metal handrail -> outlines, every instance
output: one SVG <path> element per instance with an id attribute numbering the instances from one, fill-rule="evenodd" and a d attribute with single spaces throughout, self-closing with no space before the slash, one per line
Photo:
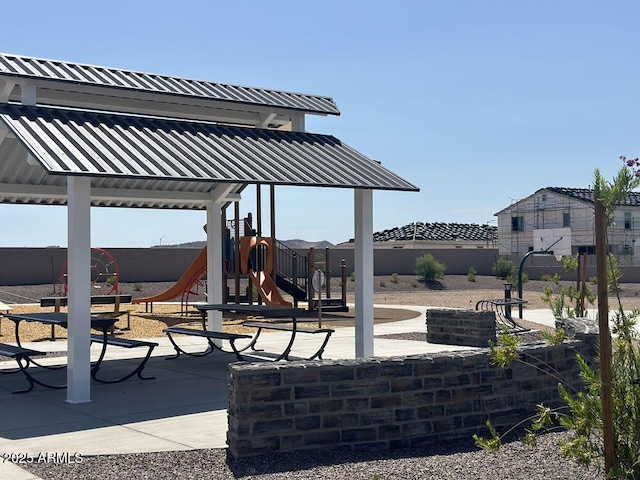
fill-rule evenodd
<path id="1" fill-rule="evenodd" d="M 306 291 L 307 289 L 307 259 L 306 255 L 301 255 L 280 241 L 275 240 L 275 245 L 276 255 L 274 268 L 277 273 L 291 283 Z"/>

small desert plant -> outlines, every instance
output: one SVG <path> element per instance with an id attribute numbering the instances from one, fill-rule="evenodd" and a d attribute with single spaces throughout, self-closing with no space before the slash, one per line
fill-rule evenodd
<path id="1" fill-rule="evenodd" d="M 399 275 L 397 273 L 393 273 L 391 276 L 391 277 L 390 281 L 395 284 L 399 283 Z"/>
<path id="2" fill-rule="evenodd" d="M 609 254 L 607 261 L 609 291 L 615 294 L 617 306 L 611 318 L 615 335 L 611 341 L 611 357 L 607 358 L 601 353 L 596 363 L 598 369 L 606 361 L 611 378 L 606 385 L 601 377 L 603 372 L 591 367 L 581 355 L 576 355 L 582 382 L 580 390 L 569 392 L 571 385 L 565 385 L 556 372 L 546 371 L 562 381 L 559 385 L 560 396 L 567 406 L 562 409 L 553 410 L 543 405 L 538 405 L 538 414 L 524 438 L 535 445 L 535 435 L 541 431 L 548 430 L 558 424 L 571 432 L 571 437 L 560 444 L 561 453 L 588 464 L 593 464 L 605 470 L 600 478 L 617 479 L 640 479 L 640 360 L 638 320 L 639 311 L 625 312 L 621 301 L 619 284 L 620 274 L 613 256 Z M 631 160 L 621 157 L 627 168 L 621 169 L 612 183 L 606 182 L 596 169 L 594 176 L 594 195 L 604 206 L 608 229 L 613 221 L 613 212 L 629 193 L 640 186 L 640 159 Z M 490 345 L 492 363 L 507 369 L 513 361 L 526 361 L 517 353 L 517 341 L 511 337 L 500 348 Z M 487 439 L 474 435 L 477 444 L 483 448 L 494 450 L 498 448 L 504 435 L 499 436 L 491 423 L 486 422 L 491 436 Z M 563 333 L 559 332 L 550 340 L 561 341 Z M 563 308 L 563 303 L 558 300 L 555 309 Z M 607 429 L 613 437 L 607 441 Z M 555 276 L 550 279 L 557 282 L 560 276 Z M 607 418 L 614 425 L 606 426 Z M 574 288 L 572 293 L 582 294 Z"/>
<path id="3" fill-rule="evenodd" d="M 142 284 L 138 283 L 135 283 L 133 287 L 134 291 L 139 292 L 143 290 L 143 288 Z"/>
<path id="4" fill-rule="evenodd" d="M 416 260 L 415 273 L 421 277 L 426 281 L 431 281 L 443 278 L 446 267 L 445 265 L 437 261 L 432 254 L 424 254 Z"/>
<path id="5" fill-rule="evenodd" d="M 355 272 L 352 272 L 350 276 L 350 281 L 355 282 L 356 275 Z"/>
<path id="6" fill-rule="evenodd" d="M 511 271 L 508 276 L 507 274 L 506 281 L 512 284 L 517 286 L 518 282 L 518 269 L 519 268 L 514 265 Z M 522 282 L 523 284 L 528 282 L 529 280 L 528 273 L 524 271 L 522 273 Z"/>
<path id="7" fill-rule="evenodd" d="M 112 286 L 116 284 L 118 279 L 116 275 L 112 275 L 107 278 L 105 282 L 107 285 Z"/>
<path id="8" fill-rule="evenodd" d="M 492 271 L 498 278 L 505 279 L 510 275 L 514 267 L 514 263 L 502 257 L 499 257 L 496 261 L 492 267 Z"/>
<path id="9" fill-rule="evenodd" d="M 555 318 L 566 317 L 583 317 L 587 314 L 588 305 L 593 305 L 596 299 L 595 293 L 585 284 L 577 283 L 564 288 L 560 283 L 561 276 L 557 273 L 552 276 L 546 275 L 542 276 L 542 280 L 549 282 L 553 285 L 546 286 L 542 300 L 549 305 Z M 568 272 L 575 272 L 578 268 L 578 255 L 563 257 L 562 264 L 564 270 Z"/>
<path id="10" fill-rule="evenodd" d="M 380 281 L 379 285 L 380 285 L 381 288 L 385 288 L 386 287 L 386 283 L 384 281 Z"/>
<path id="11" fill-rule="evenodd" d="M 469 282 L 476 282 L 477 271 L 473 266 L 469 268 L 467 276 Z"/>

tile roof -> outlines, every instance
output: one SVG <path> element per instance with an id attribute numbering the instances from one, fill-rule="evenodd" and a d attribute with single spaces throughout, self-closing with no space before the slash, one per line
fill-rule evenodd
<path id="1" fill-rule="evenodd" d="M 484 224 L 450 223 L 439 222 L 431 223 L 416 222 L 401 227 L 397 227 L 373 233 L 374 242 L 415 241 L 488 241 L 493 242 L 498 240 L 497 227 Z M 352 238 L 349 242 L 353 242 Z"/>
<path id="2" fill-rule="evenodd" d="M 545 190 L 566 196 L 578 200 L 590 203 L 593 203 L 593 189 L 579 188 L 555 187 L 547 187 L 541 190 Z M 633 206 L 635 207 L 640 206 L 640 192 L 631 192 L 627 197 L 624 206 Z"/>

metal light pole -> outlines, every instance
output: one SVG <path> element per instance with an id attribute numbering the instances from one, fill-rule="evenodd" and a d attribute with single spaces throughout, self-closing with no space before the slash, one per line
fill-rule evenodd
<path id="1" fill-rule="evenodd" d="M 524 255 L 520 262 L 518 272 L 518 298 L 522 299 L 523 292 L 522 287 L 523 283 L 522 278 L 523 267 L 525 262 L 530 256 L 535 255 L 548 255 L 552 253 L 547 250 L 542 250 L 540 251 L 531 251 Z M 523 305 L 519 303 L 518 309 L 519 307 L 519 318 L 522 319 L 523 317 Z"/>

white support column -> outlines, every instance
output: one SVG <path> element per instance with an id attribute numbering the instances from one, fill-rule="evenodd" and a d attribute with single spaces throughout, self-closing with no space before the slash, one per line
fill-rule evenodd
<path id="1" fill-rule="evenodd" d="M 69 177 L 67 179 L 68 217 L 68 356 L 67 383 L 67 403 L 79 403 L 90 402 L 90 316 L 91 274 L 90 263 L 91 255 L 90 232 L 90 179 L 85 177 Z"/>
<path id="2" fill-rule="evenodd" d="M 226 201 L 226 197 L 234 185 L 220 184 L 211 193 L 211 199 L 207 206 L 207 281 L 208 303 L 212 303 L 217 304 L 222 303 L 223 296 L 222 273 L 222 253 L 223 249 L 222 240 L 222 224 L 221 205 Z M 222 330 L 222 312 L 211 310 L 208 311 L 207 326 L 208 330 Z"/>
<path id="3" fill-rule="evenodd" d="M 291 117 L 291 130 L 297 132 L 304 132 L 306 127 L 305 122 L 305 117 L 304 113 L 300 113 Z"/>
<path id="4" fill-rule="evenodd" d="M 370 357 L 374 355 L 374 322 L 373 253 L 373 197 L 372 190 L 356 189 L 354 198 L 355 226 L 355 239 L 354 250 L 355 272 L 355 346 L 357 358 Z"/>
<path id="5" fill-rule="evenodd" d="M 35 106 L 37 101 L 36 88 L 32 83 L 27 81 L 21 84 L 21 101 L 23 105 Z"/>

